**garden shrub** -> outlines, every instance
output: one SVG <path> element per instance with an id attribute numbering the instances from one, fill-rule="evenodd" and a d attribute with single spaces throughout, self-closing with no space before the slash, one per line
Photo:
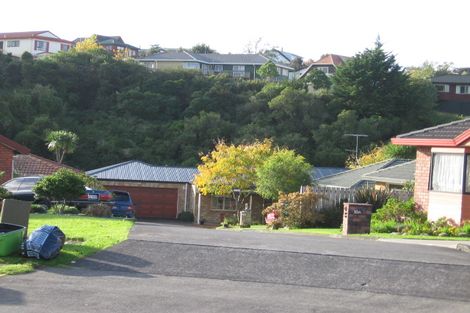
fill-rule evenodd
<path id="1" fill-rule="evenodd" d="M 389 198 L 385 205 L 379 209 L 373 214 L 372 218 L 381 221 L 387 221 L 392 220 L 401 223 L 407 220 L 413 220 L 426 221 L 426 215 L 424 212 L 416 210 L 414 201 L 413 197 L 408 200 L 404 201 L 394 198 Z"/>
<path id="2" fill-rule="evenodd" d="M 393 220 L 384 221 L 380 221 L 375 219 L 371 221 L 371 230 L 372 232 L 381 233 L 386 233 L 399 232 L 402 226 L 401 224 Z"/>
<path id="3" fill-rule="evenodd" d="M 193 222 L 194 220 L 194 216 L 192 212 L 186 211 L 178 214 L 177 219 L 184 222 Z"/>
<path id="4" fill-rule="evenodd" d="M 338 204 L 327 208 L 322 209 L 320 212 L 322 216 L 322 219 L 318 222 L 318 226 L 328 228 L 337 228 L 341 226 L 343 221 L 344 201 L 342 201 Z"/>
<path id="5" fill-rule="evenodd" d="M 42 204 L 32 204 L 31 206 L 30 213 L 37 213 L 42 214 L 47 213 L 48 209 L 46 205 Z"/>
<path id="6" fill-rule="evenodd" d="M 372 205 L 372 212 L 376 212 L 377 209 L 382 207 L 387 201 L 390 197 L 390 192 L 386 190 L 377 190 L 373 188 L 364 187 L 355 191 L 354 195 L 356 203 L 367 203 Z"/>
<path id="7" fill-rule="evenodd" d="M 80 212 L 77 208 L 73 206 L 69 206 L 64 204 L 60 204 L 60 203 L 52 206 L 49 210 L 51 212 L 55 214 L 79 214 Z"/>
<path id="8" fill-rule="evenodd" d="M 109 205 L 101 203 L 90 205 L 81 212 L 85 214 L 86 215 L 96 217 L 111 217 L 112 215 L 111 207 Z"/>
<path id="9" fill-rule="evenodd" d="M 320 197 L 308 188 L 307 191 L 303 193 L 298 192 L 286 194 L 281 194 L 278 201 L 274 203 L 262 211 L 263 215 L 265 216 L 270 213 L 274 213 L 277 217 L 275 223 L 278 226 L 282 225 L 291 228 L 300 228 L 312 226 L 321 221 L 322 217 L 320 213 L 315 210 L 315 205 Z"/>
<path id="10" fill-rule="evenodd" d="M 222 225 L 226 227 L 230 226 L 234 226 L 238 224 L 237 214 L 231 214 L 229 215 L 224 216 L 222 223 Z"/>

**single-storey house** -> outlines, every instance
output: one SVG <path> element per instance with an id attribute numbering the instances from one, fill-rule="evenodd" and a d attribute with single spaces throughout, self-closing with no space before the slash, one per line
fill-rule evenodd
<path id="1" fill-rule="evenodd" d="M 365 175 L 379 170 L 388 168 L 404 163 L 408 162 L 410 160 L 398 159 L 391 159 L 369 165 L 362 167 L 344 171 L 342 171 L 332 175 L 322 177 L 313 181 L 315 185 L 321 187 L 328 187 L 344 189 L 357 189 L 366 186 L 375 186 L 375 181 L 364 176 Z"/>
<path id="2" fill-rule="evenodd" d="M 224 216 L 236 214 L 238 208 L 233 196 L 202 196 L 193 184 L 194 177 L 198 172 L 197 168 L 174 167 L 164 166 L 157 166 L 134 160 L 88 171 L 87 174 L 98 179 L 108 190 L 122 190 L 130 193 L 136 208 L 136 217 L 141 218 L 153 218 L 176 219 L 179 213 L 189 211 L 194 214 L 196 223 L 218 224 L 223 220 Z M 252 212 L 252 218 L 256 221 L 261 221 L 261 212 L 265 204 L 263 199 L 256 195 L 250 195 L 244 198 Z M 245 202 L 239 205 L 244 208 Z"/>
<path id="3" fill-rule="evenodd" d="M 417 146 L 414 199 L 420 209 L 427 211 L 429 220 L 436 220 L 442 217 L 447 217 L 459 223 L 470 219 L 470 119 L 465 119 L 399 135 L 392 139 L 392 144 L 413 146 Z"/>
<path id="4" fill-rule="evenodd" d="M 414 183 L 414 177 L 416 161 L 412 159 L 412 161 L 402 163 L 377 170 L 363 175 L 363 179 L 375 183 L 375 189 L 382 190 L 390 190 L 403 189 L 404 186 L 409 183 Z"/>

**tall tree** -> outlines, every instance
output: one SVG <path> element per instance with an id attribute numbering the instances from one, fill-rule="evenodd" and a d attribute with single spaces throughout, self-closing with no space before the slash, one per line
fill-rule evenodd
<path id="1" fill-rule="evenodd" d="M 268 61 L 268 62 L 262 65 L 257 71 L 257 75 L 262 78 L 268 80 L 273 80 L 280 75 L 279 74 L 279 73 L 276 66 L 272 61 Z"/>
<path id="2" fill-rule="evenodd" d="M 191 48 L 191 52 L 203 54 L 215 53 L 217 52 L 213 49 L 211 49 L 209 45 L 202 43 L 200 43 L 195 45 Z"/>
<path id="3" fill-rule="evenodd" d="M 47 146 L 49 150 L 55 153 L 56 160 L 58 163 L 62 163 L 64 158 L 65 154 L 72 153 L 75 149 L 77 145 L 78 140 L 78 136 L 72 132 L 61 130 L 57 131 L 51 131 L 47 136 L 47 142 L 48 142 Z"/>

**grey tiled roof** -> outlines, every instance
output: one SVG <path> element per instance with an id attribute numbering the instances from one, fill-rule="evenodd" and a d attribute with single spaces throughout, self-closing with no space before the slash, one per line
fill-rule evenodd
<path id="1" fill-rule="evenodd" d="M 470 129 L 470 118 L 466 119 L 452 122 L 451 123 L 443 124 L 432 127 L 403 134 L 397 136 L 397 138 L 411 138 L 418 139 L 422 138 L 431 139 L 453 139 L 467 130 Z"/>
<path id="2" fill-rule="evenodd" d="M 87 171 L 87 174 L 101 180 L 139 181 L 152 182 L 186 183 L 191 183 L 198 172 L 196 168 L 169 167 L 163 166 L 155 166 L 139 161 L 129 161 L 93 170 Z"/>
<path id="3" fill-rule="evenodd" d="M 141 60 L 156 61 L 166 60 L 168 61 L 175 60 L 185 60 L 190 61 L 195 59 L 189 54 L 185 52 L 172 51 L 170 52 L 158 53 L 148 56 L 139 59 Z"/>
<path id="4" fill-rule="evenodd" d="M 315 180 L 319 179 L 323 177 L 329 176 L 343 172 L 348 170 L 347 168 L 331 167 L 314 167 L 311 174 L 312 178 Z"/>
<path id="5" fill-rule="evenodd" d="M 269 59 L 259 54 L 220 54 L 216 53 L 204 54 L 199 54 L 186 51 L 180 52 L 172 51 L 170 52 L 158 53 L 138 59 L 144 61 L 194 61 L 203 63 L 208 64 L 221 64 L 260 65 L 264 64 L 269 61 Z M 276 65 L 286 68 L 293 69 L 285 64 L 280 64 L 276 63 Z"/>
<path id="6" fill-rule="evenodd" d="M 434 83 L 454 83 L 458 84 L 459 83 L 466 84 L 470 84 L 470 75 L 462 75 L 451 74 L 447 75 L 444 75 L 435 77 L 430 80 Z"/>
<path id="7" fill-rule="evenodd" d="M 385 168 L 372 172 L 363 175 L 364 179 L 372 181 L 388 183 L 393 184 L 402 185 L 409 181 L 414 181 L 416 161 L 415 160 L 407 162 Z"/>
<path id="8" fill-rule="evenodd" d="M 365 174 L 379 170 L 385 168 L 403 163 L 410 160 L 396 159 L 392 159 L 373 164 L 363 167 L 355 169 L 350 170 L 329 176 L 327 176 L 315 181 L 316 184 L 322 186 L 327 186 L 345 188 L 355 188 L 360 186 L 367 182 L 363 177 Z"/>

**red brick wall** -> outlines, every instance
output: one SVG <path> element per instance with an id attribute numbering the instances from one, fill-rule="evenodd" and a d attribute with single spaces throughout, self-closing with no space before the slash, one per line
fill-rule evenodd
<path id="1" fill-rule="evenodd" d="M 431 166 L 431 147 L 417 147 L 417 152 L 415 176 L 415 180 L 414 199 L 417 204 L 418 208 L 427 211 L 429 202 L 429 190 L 428 190 L 430 170 Z"/>
<path id="2" fill-rule="evenodd" d="M 4 172 L 4 174 L 0 179 L 0 184 L 12 178 L 12 166 L 14 151 L 0 144 L 0 172 Z"/>

